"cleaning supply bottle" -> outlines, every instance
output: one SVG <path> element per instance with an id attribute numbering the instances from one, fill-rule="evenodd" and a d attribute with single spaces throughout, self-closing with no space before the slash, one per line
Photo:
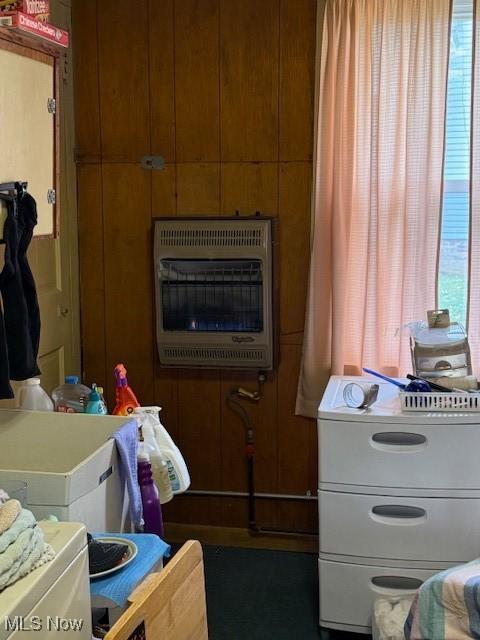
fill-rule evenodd
<path id="1" fill-rule="evenodd" d="M 100 396 L 100 398 L 105 406 L 108 415 L 108 408 L 104 395 L 104 388 L 100 386 L 97 386 L 97 391 Z"/>
<path id="2" fill-rule="evenodd" d="M 158 489 L 153 481 L 151 465 L 149 456 L 144 447 L 140 447 L 137 456 L 137 465 L 138 483 L 139 483 L 143 509 L 144 533 L 152 533 L 162 537 L 163 535 L 163 521 Z"/>
<path id="3" fill-rule="evenodd" d="M 133 410 L 140 430 L 142 446 L 149 456 L 154 481 L 158 489 L 161 504 L 165 504 L 174 498 L 170 479 L 168 463 L 165 457 L 162 453 L 156 440 L 154 430 L 145 413 L 138 407 Z"/>
<path id="4" fill-rule="evenodd" d="M 105 405 L 101 398 L 100 394 L 98 392 L 97 386 L 94 382 L 92 385 L 92 390 L 89 396 L 88 402 L 85 411 L 88 414 L 103 415 L 107 415 L 107 410 Z"/>
<path id="5" fill-rule="evenodd" d="M 136 412 L 143 413 L 145 417 L 142 422 L 143 426 L 151 425 L 159 448 L 167 464 L 172 490 L 174 494 L 181 493 L 187 490 L 190 485 L 190 476 L 184 458 L 165 428 L 160 422 L 159 413 L 162 407 L 154 406 L 148 407 L 139 407 Z"/>
<path id="6" fill-rule="evenodd" d="M 40 378 L 31 378 L 24 381 L 18 389 L 17 404 L 18 408 L 26 410 L 51 411 L 55 409 L 52 401 L 46 392 L 40 387 Z"/>
<path id="7" fill-rule="evenodd" d="M 139 406 L 139 403 L 133 391 L 128 385 L 127 372 L 123 364 L 119 363 L 114 369 L 114 373 L 116 380 L 116 404 L 112 415 L 120 415 L 127 416 L 131 414 L 135 408 Z"/>
<path id="8" fill-rule="evenodd" d="M 84 413 L 90 392 L 90 388 L 80 383 L 78 376 L 70 375 L 65 377 L 65 383 L 55 388 L 52 393 L 52 398 L 54 402 L 55 411 L 67 413 Z"/>
<path id="9" fill-rule="evenodd" d="M 167 503 L 171 501 L 174 496 L 171 483 L 169 471 L 168 464 L 166 460 L 162 454 L 159 455 L 161 456 L 160 463 L 160 467 L 157 471 L 155 475 L 156 479 L 158 478 L 157 485 L 159 492 L 160 497 L 160 501 L 162 505 Z"/>

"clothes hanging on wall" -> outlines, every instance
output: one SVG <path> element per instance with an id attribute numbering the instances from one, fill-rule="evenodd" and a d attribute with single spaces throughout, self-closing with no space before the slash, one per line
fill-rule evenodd
<path id="1" fill-rule="evenodd" d="M 9 380 L 22 380 L 39 375 L 40 371 L 37 364 L 40 330 L 40 317 L 35 285 L 32 272 L 29 266 L 26 253 L 32 237 L 37 218 L 35 201 L 30 195 L 25 193 L 19 198 L 1 195 L 2 199 L 6 201 L 8 212 L 3 231 L 3 239 L 5 243 L 5 262 L 0 277 L 0 291 L 3 307 L 3 318 L 0 314 L 0 399 L 14 397 Z"/>
<path id="2" fill-rule="evenodd" d="M 10 399 L 14 397 L 14 394 L 10 384 L 9 368 L 8 363 L 8 353 L 2 309 L 0 305 L 0 399 Z"/>
<path id="3" fill-rule="evenodd" d="M 37 208 L 35 199 L 29 193 L 25 192 L 18 202 L 18 216 L 19 228 L 23 227 L 19 240 L 18 259 L 22 280 L 25 299 L 27 307 L 29 328 L 30 335 L 33 353 L 35 362 L 38 355 L 40 336 L 40 313 L 34 278 L 28 262 L 27 251 L 33 236 L 33 230 L 37 223 Z"/>
<path id="4" fill-rule="evenodd" d="M 10 371 L 6 332 L 4 318 L 2 313 L 3 307 L 3 300 L 0 307 L 0 399 L 10 399 L 14 397 L 14 394 L 10 384 Z M 5 244 L 4 259 L 4 266 L 0 276 L 0 281 L 11 276 L 11 268 L 12 264 L 10 258 L 10 243 L 7 244 L 6 239 L 9 225 L 7 223 L 9 219 L 16 216 L 16 204 L 14 198 L 10 196 L 0 195 L 1 200 L 5 203 L 7 210 L 7 217 L 4 225 L 3 236 Z"/>

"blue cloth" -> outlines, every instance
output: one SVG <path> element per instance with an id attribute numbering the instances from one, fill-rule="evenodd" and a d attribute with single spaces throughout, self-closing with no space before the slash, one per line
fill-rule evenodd
<path id="1" fill-rule="evenodd" d="M 123 483 L 126 483 L 129 496 L 129 512 L 132 523 L 137 527 L 142 524 L 142 506 L 141 495 L 137 475 L 138 426 L 135 419 L 131 419 L 112 435 L 115 440 L 119 456 L 120 477 Z"/>
<path id="2" fill-rule="evenodd" d="M 138 550 L 137 555 L 131 562 L 124 567 L 102 578 L 92 579 L 90 583 L 90 590 L 92 599 L 96 596 L 102 596 L 114 602 L 120 607 L 126 606 L 129 596 L 135 588 L 155 566 L 161 558 L 169 556 L 171 547 L 154 534 L 126 534 L 122 533 L 117 536 L 133 541 L 136 545 Z M 110 537 L 116 534 L 94 534 L 94 538 Z"/>

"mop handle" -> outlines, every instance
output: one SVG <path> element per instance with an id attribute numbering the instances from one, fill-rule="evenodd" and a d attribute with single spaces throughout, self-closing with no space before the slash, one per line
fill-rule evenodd
<path id="1" fill-rule="evenodd" d="M 393 379 L 383 375 L 373 370 L 367 368 L 363 368 L 363 371 L 367 373 L 382 379 L 404 390 L 405 389 L 405 385 Z"/>

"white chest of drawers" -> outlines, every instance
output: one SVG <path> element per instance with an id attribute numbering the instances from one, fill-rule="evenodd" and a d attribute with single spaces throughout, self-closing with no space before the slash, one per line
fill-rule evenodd
<path id="1" fill-rule="evenodd" d="M 320 626 L 365 633 L 370 631 L 372 603 L 376 595 L 401 593 L 414 590 L 429 576 L 443 569 L 480 556 L 480 414 L 400 414 L 396 387 L 380 382 L 379 399 L 371 410 L 349 410 L 343 403 L 343 386 L 360 378 L 332 376 L 320 406 L 318 422 L 319 457 L 319 541 Z"/>

